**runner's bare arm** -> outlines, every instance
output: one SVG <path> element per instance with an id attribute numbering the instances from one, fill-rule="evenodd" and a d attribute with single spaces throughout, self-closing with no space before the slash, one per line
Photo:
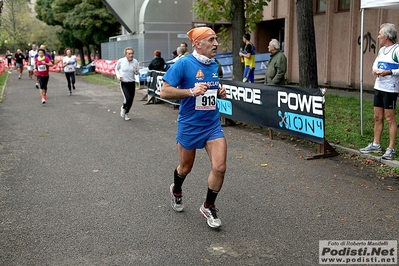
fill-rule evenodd
<path id="1" fill-rule="evenodd" d="M 207 84 L 203 83 L 196 84 L 194 88 L 182 89 L 181 89 L 174 87 L 165 81 L 164 80 L 163 85 L 160 94 L 161 97 L 167 99 L 178 99 L 190 97 L 195 97 L 200 95 L 204 95 L 204 94 L 207 90 L 209 87 Z"/>

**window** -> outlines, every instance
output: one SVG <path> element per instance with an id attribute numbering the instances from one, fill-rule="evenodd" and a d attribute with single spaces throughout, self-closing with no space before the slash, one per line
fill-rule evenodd
<path id="1" fill-rule="evenodd" d="M 316 13 L 325 13 L 326 11 L 326 0 L 316 0 Z"/>
<path id="2" fill-rule="evenodd" d="M 350 0 L 337 0 L 336 5 L 335 12 L 345 11 L 349 11 L 350 9 Z"/>
<path id="3" fill-rule="evenodd" d="M 316 13 L 325 13 L 327 8 L 327 6 L 326 1 L 328 0 L 317 0 L 316 3 Z"/>
<path id="4" fill-rule="evenodd" d="M 341 0 L 337 1 L 339 2 L 339 10 L 349 10 L 350 8 L 350 0 Z"/>

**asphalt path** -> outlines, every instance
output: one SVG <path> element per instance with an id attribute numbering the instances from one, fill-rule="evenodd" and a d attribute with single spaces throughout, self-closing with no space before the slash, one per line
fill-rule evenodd
<path id="1" fill-rule="evenodd" d="M 9 76 L 4 100 L 0 105 L 0 265 L 319 265 L 319 240 L 397 240 L 399 235 L 399 185 L 397 179 L 381 180 L 370 167 L 345 156 L 313 160 L 303 159 L 315 152 L 314 147 L 286 138 L 276 137 L 272 140 L 261 130 L 235 126 L 224 127 L 228 148 L 227 171 L 224 185 L 216 202 L 223 225 L 219 230 L 210 229 L 198 212 L 207 191 L 206 179 L 210 169 L 209 158 L 204 150 L 198 150 L 194 167 L 183 187 L 184 212 L 176 213 L 170 208 L 169 188 L 178 159 L 175 137 L 177 111 L 167 104 L 145 104 L 141 100 L 146 91 L 138 90 L 130 115 L 132 121 L 124 121 L 119 115 L 122 98 L 119 87 L 93 84 L 77 76 L 76 91 L 69 97 L 64 74 L 51 73 L 46 105 L 41 103 L 39 92 L 25 74 L 19 81 L 15 72 Z"/>

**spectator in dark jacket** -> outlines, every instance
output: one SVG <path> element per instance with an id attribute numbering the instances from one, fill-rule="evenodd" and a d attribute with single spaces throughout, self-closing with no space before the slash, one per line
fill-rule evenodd
<path id="1" fill-rule="evenodd" d="M 163 58 L 161 56 L 161 51 L 159 50 L 155 50 L 154 53 L 154 58 L 149 65 L 148 68 L 150 70 L 164 71 L 165 66 L 165 62 Z"/>
<path id="2" fill-rule="evenodd" d="M 270 58 L 267 65 L 267 69 L 265 75 L 265 84 L 274 85 L 286 85 L 285 75 L 287 68 L 287 59 L 283 53 L 280 49 L 280 44 L 278 40 L 272 39 L 269 44 L 268 48 L 270 53 Z"/>

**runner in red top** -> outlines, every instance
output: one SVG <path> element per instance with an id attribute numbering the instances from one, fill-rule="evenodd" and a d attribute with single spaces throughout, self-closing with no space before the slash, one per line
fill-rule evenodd
<path id="1" fill-rule="evenodd" d="M 46 102 L 47 86 L 49 79 L 49 66 L 50 66 L 54 65 L 49 57 L 45 56 L 45 50 L 43 49 L 38 49 L 38 55 L 36 59 L 35 57 L 35 65 L 34 70 L 36 75 L 37 75 L 42 101 L 43 104 L 47 103 Z"/>

